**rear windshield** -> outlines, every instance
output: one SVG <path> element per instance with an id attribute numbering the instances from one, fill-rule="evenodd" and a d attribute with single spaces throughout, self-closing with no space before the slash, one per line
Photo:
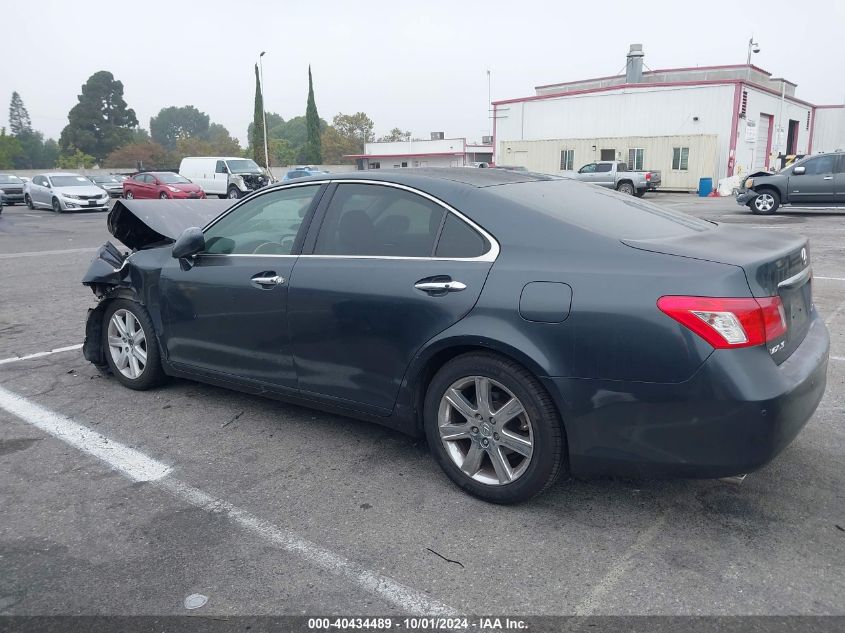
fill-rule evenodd
<path id="1" fill-rule="evenodd" d="M 715 224 L 680 212 L 665 208 L 631 196 L 624 196 L 612 191 L 572 181 L 560 180 L 510 184 L 494 188 L 497 194 L 516 203 L 591 231 L 619 239 L 649 239 L 679 236 L 714 229 Z"/>

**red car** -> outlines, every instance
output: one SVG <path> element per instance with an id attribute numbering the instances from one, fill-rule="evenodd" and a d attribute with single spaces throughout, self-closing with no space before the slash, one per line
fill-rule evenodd
<path id="1" fill-rule="evenodd" d="M 123 196 L 128 199 L 139 198 L 183 199 L 194 198 L 207 198 L 203 189 L 186 178 L 173 172 L 144 172 L 135 175 L 123 182 Z"/>

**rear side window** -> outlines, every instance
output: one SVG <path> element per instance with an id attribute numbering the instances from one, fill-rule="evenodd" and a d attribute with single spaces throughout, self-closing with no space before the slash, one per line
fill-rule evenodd
<path id="1" fill-rule="evenodd" d="M 677 236 L 714 229 L 713 223 L 632 197 L 621 199 L 614 192 L 596 187 L 587 187 L 575 181 L 558 180 L 510 184 L 496 187 L 496 193 L 508 202 L 526 207 L 543 214 L 597 233 L 618 239 L 650 239 Z"/>
<path id="2" fill-rule="evenodd" d="M 466 223 L 450 213 L 446 218 L 435 253 L 435 257 L 454 258 L 472 258 L 481 256 L 490 248 L 487 240 Z"/>
<path id="3" fill-rule="evenodd" d="M 608 163 L 600 163 L 596 165 L 596 172 L 610 172 L 612 168 L 612 165 Z"/>
<path id="4" fill-rule="evenodd" d="M 435 240 L 445 211 L 442 207 L 419 195 L 397 188 L 375 185 L 344 184 L 339 186 L 326 212 L 314 250 L 314 254 L 362 256 L 427 257 L 432 255 Z"/>

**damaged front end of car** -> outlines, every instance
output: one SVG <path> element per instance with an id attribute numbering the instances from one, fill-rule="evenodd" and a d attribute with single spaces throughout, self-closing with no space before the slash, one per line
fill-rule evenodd
<path id="1" fill-rule="evenodd" d="M 107 221 L 108 230 L 117 240 L 132 250 L 123 252 L 110 241 L 101 246 L 82 279 L 82 284 L 90 288 L 98 300 L 97 306 L 88 309 L 83 354 L 86 360 L 98 366 L 106 365 L 103 342 L 103 314 L 110 300 L 121 298 L 132 300 L 146 306 L 150 303 L 149 289 L 156 285 L 163 265 L 170 260 L 170 249 L 185 228 L 204 226 L 231 206 L 232 200 L 192 200 L 118 200 L 109 213 Z M 156 323 L 157 310 L 150 310 Z"/>
<path id="2" fill-rule="evenodd" d="M 244 185 L 249 191 L 254 191 L 262 188 L 270 184 L 269 178 L 262 174 L 239 174 L 239 177 L 242 178 Z"/>

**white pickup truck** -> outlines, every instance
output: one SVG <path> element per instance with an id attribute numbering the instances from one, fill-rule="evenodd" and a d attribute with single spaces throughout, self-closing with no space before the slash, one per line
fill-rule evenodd
<path id="1" fill-rule="evenodd" d="M 573 178 L 583 181 L 614 189 L 626 194 L 642 197 L 646 191 L 656 190 L 660 186 L 661 180 L 661 175 L 659 171 L 639 171 L 629 170 L 627 163 L 614 161 L 599 161 L 592 163 L 586 164 L 577 171 L 570 174 Z"/>

